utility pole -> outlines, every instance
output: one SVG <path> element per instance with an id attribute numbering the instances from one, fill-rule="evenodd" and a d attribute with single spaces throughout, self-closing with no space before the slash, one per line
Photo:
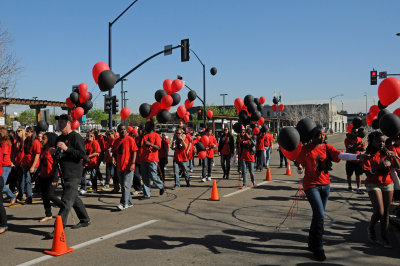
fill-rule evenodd
<path id="1" fill-rule="evenodd" d="M 223 94 L 221 94 L 219 95 L 223 97 L 223 112 L 225 115 L 225 96 L 229 95 L 225 93 Z"/>

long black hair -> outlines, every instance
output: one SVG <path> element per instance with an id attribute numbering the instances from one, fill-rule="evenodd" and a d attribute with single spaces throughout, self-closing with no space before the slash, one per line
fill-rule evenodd
<path id="1" fill-rule="evenodd" d="M 385 135 L 379 131 L 375 131 L 371 133 L 368 136 L 367 141 L 368 139 L 368 144 L 366 148 L 366 153 L 371 154 L 371 155 L 375 154 L 378 150 L 374 150 L 372 146 L 374 139 L 379 138 Z"/>
<path id="2" fill-rule="evenodd" d="M 47 142 L 44 148 L 49 148 L 54 147 L 56 146 L 56 142 L 57 134 L 56 134 L 52 132 L 47 132 L 44 134 L 47 138 Z"/>

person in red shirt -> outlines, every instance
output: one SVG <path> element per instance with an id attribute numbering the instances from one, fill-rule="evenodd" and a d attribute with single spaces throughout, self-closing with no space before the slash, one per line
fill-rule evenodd
<path id="1" fill-rule="evenodd" d="M 173 189 L 176 189 L 180 187 L 180 171 L 185 179 L 188 188 L 190 185 L 190 177 L 187 170 L 187 160 L 188 162 L 187 150 L 189 146 L 189 140 L 183 134 L 183 129 L 179 128 L 176 131 L 172 141 L 171 148 L 174 152 L 173 167 L 174 168 L 175 184 Z"/>
<path id="2" fill-rule="evenodd" d="M 103 177 L 101 172 L 100 169 L 100 165 L 104 158 L 105 146 L 105 141 L 103 135 L 96 129 L 92 130 L 93 135 L 94 133 L 95 139 L 98 143 L 99 143 L 101 151 L 98 158 L 97 163 L 96 175 L 98 179 L 103 187 L 104 188 L 106 181 Z"/>
<path id="3" fill-rule="evenodd" d="M 165 182 L 165 167 L 168 163 L 168 154 L 170 142 L 167 136 L 163 133 L 162 132 L 161 139 L 162 139 L 161 143 L 161 147 L 159 151 L 159 165 L 160 175 L 162 178 L 163 182 Z"/>
<path id="4" fill-rule="evenodd" d="M 218 145 L 216 138 L 212 135 L 212 129 L 207 127 L 206 132 L 206 137 L 207 135 L 209 139 L 209 143 L 206 147 L 206 159 L 205 157 L 202 163 L 202 177 L 201 181 L 203 182 L 207 181 L 211 181 L 211 177 L 212 169 L 214 161 L 214 149 L 216 149 Z M 206 173 L 206 168 L 207 170 L 207 176 Z"/>
<path id="5" fill-rule="evenodd" d="M 247 188 L 247 170 L 249 170 L 249 172 L 253 186 L 256 186 L 254 175 L 255 152 L 256 141 L 253 137 L 253 133 L 251 128 L 247 128 L 244 138 L 242 138 L 240 143 L 241 153 L 241 161 L 242 165 L 241 168 L 242 170 L 243 186 L 240 188 L 243 189 Z"/>
<path id="6" fill-rule="evenodd" d="M 133 177 L 135 169 L 136 153 L 138 149 L 136 145 L 135 141 L 132 137 L 128 135 L 125 125 L 119 124 L 117 130 L 120 136 L 114 142 L 112 150 L 113 152 L 113 162 L 116 167 L 118 179 L 119 179 L 122 195 L 120 200 L 120 204 L 116 207 L 121 211 L 125 209 L 129 208 L 133 206 L 131 192 L 132 185 L 133 181 Z"/>
<path id="7" fill-rule="evenodd" d="M 7 218 L 6 211 L 3 204 L 3 198 L 1 194 L 0 199 L 0 234 L 1 234 L 5 233 L 8 229 L 7 222 Z M 4 180 L 2 176 L 2 168 L 0 168 L 0 191 L 4 191 L 3 190 L 5 184 Z M 0 148 L 0 162 L 2 165 L 3 155 L 3 151 L 1 147 Z"/>
<path id="8" fill-rule="evenodd" d="M 231 158 L 234 152 L 234 141 L 233 137 L 230 133 L 228 127 L 225 127 L 223 133 L 223 134 L 220 138 L 218 143 L 218 152 L 220 153 L 221 157 L 221 164 L 223 172 L 223 178 L 229 179 L 230 168 L 230 164 Z"/>
<path id="9" fill-rule="evenodd" d="M 96 173 L 98 168 L 98 161 L 101 150 L 99 143 L 95 140 L 95 136 L 92 132 L 88 132 L 86 137 L 85 144 L 86 157 L 84 161 L 84 169 L 82 174 L 80 195 L 84 195 L 87 191 L 86 173 L 89 173 L 92 186 L 92 193 L 97 193 L 97 177 Z"/>
<path id="10" fill-rule="evenodd" d="M 389 207 L 392 201 L 394 188 L 391 176 L 391 169 L 396 169 L 400 168 L 399 156 L 397 156 L 395 152 L 387 150 L 385 146 L 385 137 L 381 132 L 376 131 L 368 134 L 368 145 L 365 152 L 370 156 L 370 160 L 364 161 L 363 168 L 367 177 L 365 181 L 366 188 L 373 207 L 373 213 L 368 228 L 368 237 L 371 242 L 377 243 L 377 240 L 375 232 L 375 226 L 379 220 L 382 240 L 382 245 L 387 248 L 392 248 L 387 237 L 389 222 Z"/>
<path id="11" fill-rule="evenodd" d="M 14 204 L 16 200 L 16 196 L 10 189 L 6 184 L 7 184 L 7 180 L 11 172 L 12 167 L 11 154 L 12 147 L 11 143 L 10 138 L 6 129 L 1 127 L 0 132 L 0 145 L 3 152 L 3 158 L 2 165 L 4 184 L 4 188 L 3 190 L 7 195 L 10 199 L 10 204 Z"/>
<path id="12" fill-rule="evenodd" d="M 142 142 L 141 170 L 143 182 L 143 188 L 144 196 L 140 200 L 149 199 L 151 195 L 151 186 L 150 182 L 152 179 L 154 183 L 160 191 L 160 195 L 164 195 L 164 186 L 162 182 L 157 174 L 157 168 L 159 160 L 158 153 L 161 146 L 161 138 L 159 134 L 154 131 L 154 122 L 148 120 L 145 125 L 145 134 L 142 139 L 141 144 Z"/>
<path id="13" fill-rule="evenodd" d="M 260 173 L 263 169 L 265 164 L 265 149 L 264 144 L 266 136 L 264 133 L 265 132 L 261 132 L 257 135 L 256 140 L 256 170 L 260 171 Z"/>
<path id="14" fill-rule="evenodd" d="M 23 201 L 23 196 L 24 186 L 22 181 L 23 175 L 22 164 L 22 160 L 24 156 L 24 142 L 26 138 L 25 133 L 25 129 L 23 128 L 18 128 L 16 132 L 16 139 L 12 147 L 12 154 L 11 159 L 15 167 L 15 172 L 16 174 L 15 181 L 12 183 L 16 185 L 14 185 L 14 189 L 10 185 L 10 189 L 14 191 L 17 196 L 17 200 L 21 201 L 22 199 Z"/>
<path id="15" fill-rule="evenodd" d="M 41 194 L 45 211 L 45 217 L 38 222 L 45 222 L 53 219 L 50 200 L 57 205 L 56 206 L 60 208 L 63 204 L 61 200 L 56 196 L 55 191 L 57 187 L 58 183 L 58 165 L 51 154 L 50 150 L 55 148 L 56 144 L 57 135 L 51 132 L 43 133 L 41 144 L 42 142 L 42 147 L 40 157 L 40 167 L 39 182 Z"/>
<path id="16" fill-rule="evenodd" d="M 266 136 L 264 139 L 265 157 L 265 167 L 268 168 L 270 164 L 270 160 L 272 151 L 273 151 L 272 147 L 273 147 L 274 138 L 272 134 L 271 135 L 270 130 L 271 129 L 267 128 L 267 131 L 265 135 Z"/>
<path id="17" fill-rule="evenodd" d="M 24 156 L 22 160 L 23 175 L 22 182 L 22 192 L 26 191 L 26 195 L 27 197 L 25 203 L 30 205 L 32 202 L 32 176 L 33 174 L 39 166 L 40 157 L 41 149 L 41 144 L 36 137 L 36 132 L 30 126 L 26 130 L 26 138 L 24 142 Z"/>
<path id="18" fill-rule="evenodd" d="M 116 179 L 116 171 L 114 166 L 112 162 L 112 147 L 116 137 L 115 132 L 113 129 L 106 131 L 106 135 L 107 139 L 105 143 L 104 153 L 103 162 L 106 166 L 106 178 L 105 182 L 104 189 L 108 189 L 110 184 L 111 177 L 116 183 L 118 183 L 118 179 Z"/>
<path id="19" fill-rule="evenodd" d="M 357 161 L 346 161 L 346 171 L 348 186 L 348 190 L 352 192 L 351 178 L 354 171 L 355 177 L 356 175 L 357 188 L 356 192 L 359 194 L 364 194 L 364 192 L 360 189 L 361 185 L 361 176 L 363 172 L 363 165 L 361 161 L 355 160 Z M 362 138 L 358 137 L 358 128 L 352 128 L 351 133 L 347 134 L 346 138 L 344 141 L 347 153 L 358 154 L 365 150 L 365 145 L 363 142 Z"/>

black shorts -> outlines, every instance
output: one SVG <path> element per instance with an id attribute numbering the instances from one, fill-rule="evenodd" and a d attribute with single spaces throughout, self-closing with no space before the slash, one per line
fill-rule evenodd
<path id="1" fill-rule="evenodd" d="M 346 174 L 347 176 L 351 176 L 353 173 L 354 172 L 356 176 L 361 175 L 363 172 L 363 166 L 362 162 L 353 162 L 347 161 L 346 164 Z"/>

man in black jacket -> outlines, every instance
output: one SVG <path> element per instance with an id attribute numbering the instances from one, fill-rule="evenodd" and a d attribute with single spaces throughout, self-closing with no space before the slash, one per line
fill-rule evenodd
<path id="1" fill-rule="evenodd" d="M 234 152 L 234 141 L 233 137 L 229 132 L 229 128 L 225 126 L 223 133 L 220 138 L 218 143 L 218 152 L 220 153 L 221 157 L 221 165 L 224 173 L 223 178 L 229 179 L 230 165 L 230 161 L 231 157 Z"/>
<path id="2" fill-rule="evenodd" d="M 64 229 L 67 222 L 68 215 L 72 207 L 73 207 L 80 221 L 79 223 L 70 228 L 75 229 L 82 227 L 87 227 L 91 223 L 85 207 L 82 201 L 78 196 L 78 184 L 80 183 L 83 169 L 83 165 L 82 160 L 85 156 L 84 141 L 80 134 L 77 133 L 71 129 L 71 117 L 66 114 L 61 115 L 56 117 L 58 121 L 58 126 L 62 133 L 57 139 L 57 147 L 55 151 L 55 156 L 60 166 L 61 173 L 60 174 L 64 181 L 64 185 L 61 200 L 63 204 L 60 209 L 59 213 L 62 217 Z M 51 233 L 45 236 L 52 239 L 52 233 Z"/>

